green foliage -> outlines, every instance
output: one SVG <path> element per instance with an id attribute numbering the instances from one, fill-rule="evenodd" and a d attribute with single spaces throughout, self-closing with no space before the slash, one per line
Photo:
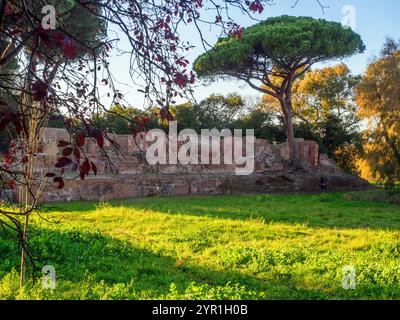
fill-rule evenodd
<path id="1" fill-rule="evenodd" d="M 292 89 L 294 81 L 310 69 L 313 64 L 335 58 L 341 59 L 364 51 L 365 47 L 361 37 L 350 29 L 343 27 L 340 23 L 306 17 L 281 16 L 268 19 L 245 29 L 240 37 L 232 36 L 220 39 L 211 50 L 198 57 L 194 63 L 194 69 L 200 77 L 231 76 L 244 81 L 253 88 L 273 98 L 282 110 L 289 148 L 290 164 L 296 164 L 296 150 L 292 105 Z"/>
<path id="2" fill-rule="evenodd" d="M 302 130 L 296 130 L 297 136 L 311 139 L 319 143 L 321 151 L 326 153 L 345 171 L 351 173 L 357 172 L 356 162 L 358 157 L 362 154 L 363 148 L 363 140 L 360 131 L 360 119 L 357 115 L 357 108 L 354 102 L 355 88 L 360 78 L 352 75 L 350 69 L 343 63 L 334 66 L 310 71 L 303 77 L 295 82 L 293 89 L 293 106 L 295 123 L 297 123 L 296 127 Z"/>
<path id="3" fill-rule="evenodd" d="M 393 185 L 400 180 L 400 111 L 399 107 L 400 103 L 400 84 L 399 80 L 400 76 L 400 44 L 388 39 L 382 51 L 383 56 L 377 59 L 370 64 L 357 87 L 356 101 L 359 108 L 359 115 L 366 120 L 368 126 L 364 133 L 366 138 L 364 158 L 360 161 L 360 170 L 365 176 L 378 182 Z"/>
<path id="4" fill-rule="evenodd" d="M 194 64 L 194 68 L 199 76 L 211 76 L 217 74 L 228 74 L 237 73 L 250 74 L 254 71 L 253 68 L 265 59 L 275 64 L 278 69 L 290 69 L 295 62 L 298 66 L 302 63 L 308 64 L 336 58 L 345 58 L 359 52 L 363 52 L 365 48 L 360 36 L 348 28 L 344 28 L 340 23 L 306 17 L 281 16 L 270 18 L 253 26 L 244 29 L 243 36 L 239 39 L 231 37 L 220 39 L 210 51 L 198 57 Z"/>
<path id="5" fill-rule="evenodd" d="M 139 115 L 141 112 L 141 110 L 131 107 L 125 108 L 119 105 L 115 105 L 110 108 L 109 112 L 105 112 L 96 118 L 96 123 L 100 123 L 100 127 L 107 128 L 111 132 L 118 134 L 127 134 L 131 133 L 130 126 L 129 126 L 132 122 L 134 117 Z"/>
<path id="6" fill-rule="evenodd" d="M 165 299 L 180 300 L 251 300 L 262 299 L 266 297 L 265 292 L 259 292 L 236 283 L 231 283 L 229 282 L 224 285 L 212 286 L 205 284 L 200 285 L 193 281 L 190 285 L 182 290 L 178 289 L 176 284 L 172 283 L 170 287 L 170 292 L 166 295 Z"/>
<path id="7" fill-rule="evenodd" d="M 135 117 L 140 116 L 145 116 L 150 118 L 152 120 L 147 125 L 148 129 L 161 127 L 157 120 L 152 114 L 151 112 L 146 112 L 142 110 L 132 107 L 125 107 L 121 105 L 117 104 L 110 107 L 107 111 L 103 112 L 98 115 L 94 116 L 93 120 L 96 125 L 102 128 L 106 128 L 110 132 L 117 134 L 132 134 L 131 126 L 135 126 Z"/>
<path id="8" fill-rule="evenodd" d="M 0 299 L 399 299 L 400 227 L 399 206 L 384 202 L 372 196 L 377 190 L 358 193 L 326 193 L 319 195 L 267 195 L 198 197 L 138 199 L 114 201 L 100 204 L 93 202 L 77 202 L 53 204 L 42 207 L 41 212 L 48 222 L 32 216 L 32 246 L 43 259 L 40 263 L 53 265 L 56 269 L 57 287 L 54 291 L 41 289 L 40 279 L 27 284 L 23 292 L 19 294 L 17 269 L 19 265 L 18 246 L 0 234 Z M 356 270 L 357 290 L 344 290 L 341 286 L 343 265 L 353 265 Z"/>
<path id="9" fill-rule="evenodd" d="M 235 129 L 254 129 L 256 138 L 265 139 L 271 142 L 281 142 L 285 141 L 285 133 L 281 126 L 276 121 L 276 114 L 268 110 L 262 110 L 258 101 L 249 101 L 236 94 L 230 94 L 226 96 L 214 94 L 196 104 L 187 103 L 173 107 L 174 118 L 178 124 L 178 130 L 189 128 L 193 129 L 200 134 L 201 129 L 208 129 L 217 128 L 218 130 L 227 129 L 232 131 Z"/>
<path id="10" fill-rule="evenodd" d="M 321 133 L 322 139 L 321 143 L 326 149 L 328 155 L 338 161 L 336 153 L 339 149 L 347 144 L 355 145 L 358 150 L 362 149 L 362 140 L 361 133 L 351 128 L 348 123 L 337 117 L 332 115 L 320 123 L 317 124 Z"/>
<path id="11" fill-rule="evenodd" d="M 293 87 L 293 100 L 294 115 L 301 120 L 315 123 L 326 120 L 333 116 L 344 122 L 353 129 L 358 125 L 359 119 L 356 114 L 357 110 L 354 100 L 354 90 L 360 79 L 358 76 L 353 76 L 349 68 L 342 63 L 335 66 L 312 70 L 296 81 Z"/>
<path id="12" fill-rule="evenodd" d="M 175 114 L 175 118 L 177 121 L 180 129 L 190 128 L 195 130 L 200 133 L 200 129 L 205 129 L 216 128 L 220 130 L 225 128 L 232 129 L 232 126 L 236 119 L 244 113 L 245 103 L 242 98 L 242 97 L 236 94 L 230 94 L 226 96 L 213 94 L 197 104 L 192 105 L 188 103 L 178 106 L 174 108 Z"/>
<path id="13" fill-rule="evenodd" d="M 280 143 L 286 141 L 286 136 L 283 125 L 279 124 L 278 116 L 274 113 L 268 112 L 259 108 L 255 108 L 241 118 L 236 121 L 234 125 L 235 128 L 244 130 L 247 129 L 254 129 L 254 133 L 256 138 L 263 139 L 267 139 L 271 143 Z"/>
<path id="14" fill-rule="evenodd" d="M 48 0 L 45 5 L 53 5 L 57 10 L 57 23 L 62 24 L 62 28 L 71 36 L 72 36 L 77 48 L 77 58 L 82 58 L 93 50 L 98 54 L 100 49 L 99 50 L 101 40 L 105 38 L 106 34 L 107 22 L 94 13 L 86 9 L 83 10 L 82 7 L 72 0 Z M 35 14 L 38 16 L 42 16 L 41 9 L 43 7 L 42 3 L 32 6 L 32 10 L 36 10 Z M 54 55 L 59 54 L 53 49 L 46 47 L 47 53 L 48 55 L 50 49 Z M 91 9 L 100 11 L 102 7 L 93 5 Z"/>
<path id="15" fill-rule="evenodd" d="M 386 190 L 373 190 L 360 193 L 356 193 L 356 192 L 348 194 L 345 198 L 351 200 L 374 201 L 395 204 L 400 205 L 400 189 L 398 188 L 392 188 L 394 189 Z"/>

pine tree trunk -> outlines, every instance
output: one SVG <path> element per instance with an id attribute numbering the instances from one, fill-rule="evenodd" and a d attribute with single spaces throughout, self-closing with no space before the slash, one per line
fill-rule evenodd
<path id="1" fill-rule="evenodd" d="M 289 148 L 289 160 L 291 164 L 294 164 L 296 162 L 297 158 L 296 145 L 294 131 L 291 113 L 285 121 L 286 121 L 287 133 L 287 137 Z"/>
<path id="2" fill-rule="evenodd" d="M 25 222 L 24 227 L 22 239 L 21 252 L 21 256 L 20 275 L 20 289 L 21 291 L 25 283 L 26 263 L 26 253 L 27 247 L 26 249 L 28 238 L 28 232 L 29 218 L 29 214 L 27 214 L 25 218 Z"/>
<path id="3" fill-rule="evenodd" d="M 284 115 L 285 124 L 288 144 L 289 148 L 289 161 L 291 165 L 295 165 L 297 158 L 296 145 L 293 125 L 292 116 L 292 109 L 290 97 L 281 101 L 281 105 Z"/>

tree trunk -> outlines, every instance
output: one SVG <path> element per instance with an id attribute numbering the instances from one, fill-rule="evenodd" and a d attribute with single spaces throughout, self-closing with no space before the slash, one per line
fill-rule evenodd
<path id="1" fill-rule="evenodd" d="M 283 111 L 285 123 L 287 138 L 289 149 L 289 161 L 292 166 L 296 163 L 297 157 L 295 138 L 293 125 L 292 118 L 292 111 L 291 102 L 290 98 L 286 99 L 282 99 L 281 102 L 281 106 Z"/>
<path id="2" fill-rule="evenodd" d="M 24 230 L 23 231 L 21 249 L 21 256 L 20 275 L 20 289 L 21 291 L 25 283 L 26 258 L 27 254 L 26 255 L 28 236 L 29 214 L 28 213 L 25 218 Z"/>
<path id="3" fill-rule="evenodd" d="M 294 131 L 291 114 L 290 114 L 285 121 L 286 121 L 287 133 L 287 137 L 289 148 L 289 159 L 291 164 L 293 164 L 297 159 L 297 154 Z"/>

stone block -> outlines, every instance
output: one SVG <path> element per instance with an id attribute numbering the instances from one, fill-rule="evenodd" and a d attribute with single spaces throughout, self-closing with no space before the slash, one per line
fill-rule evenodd
<path id="1" fill-rule="evenodd" d="M 205 154 L 208 158 L 209 164 L 201 164 L 201 144 L 198 150 L 200 164 L 178 165 L 167 164 L 149 165 L 146 160 L 146 151 L 151 142 L 145 141 L 146 132 L 135 136 L 131 135 L 115 135 L 114 139 L 118 144 L 124 156 L 119 157 L 114 154 L 112 146 L 106 142 L 106 149 L 110 163 L 103 151 L 99 152 L 96 142 L 87 140 L 85 148 L 97 166 L 98 176 L 91 175 L 84 180 L 76 179 L 70 180 L 66 179 L 64 189 L 59 190 L 51 182 L 46 188 L 42 201 L 94 200 L 159 195 L 163 196 L 195 194 L 214 194 L 240 192 L 260 192 L 315 191 L 319 190 L 321 175 L 325 177 L 333 177 L 328 184 L 332 189 L 345 187 L 345 181 L 351 181 L 350 188 L 365 187 L 364 181 L 345 177 L 335 178 L 340 171 L 332 160 L 325 154 L 319 155 L 318 144 L 313 141 L 306 141 L 300 138 L 296 140 L 297 154 L 302 163 L 307 170 L 302 173 L 291 174 L 286 170 L 289 157 L 289 147 L 287 143 L 272 145 L 265 140 L 259 139 L 255 141 L 255 165 L 253 174 L 245 176 L 236 176 L 236 170 L 239 166 L 234 163 L 230 164 L 224 164 L 224 152 L 232 149 L 233 143 L 233 137 L 224 138 L 220 144 L 212 149 L 206 150 Z M 57 140 L 69 140 L 68 131 L 61 129 L 50 129 L 45 131 L 43 153 L 37 156 L 38 172 L 52 168 L 60 151 L 57 145 Z M 242 139 L 242 150 L 235 150 L 242 155 L 245 155 L 245 145 Z M 218 159 L 219 164 L 211 164 L 213 156 Z M 178 142 L 178 150 L 185 142 Z M 168 144 L 166 146 L 167 158 L 169 158 Z"/>

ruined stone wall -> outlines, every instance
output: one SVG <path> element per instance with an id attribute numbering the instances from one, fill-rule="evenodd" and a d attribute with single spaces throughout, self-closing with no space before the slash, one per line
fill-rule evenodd
<path id="1" fill-rule="evenodd" d="M 83 181 L 76 177 L 76 173 L 67 170 L 65 174 L 65 187 L 61 190 L 57 189 L 49 183 L 41 201 L 67 201 L 84 199 L 89 200 L 136 197 L 161 195 L 163 196 L 197 194 L 213 194 L 257 192 L 269 192 L 336 190 L 356 189 L 366 187 L 367 183 L 357 177 L 342 174 L 333 162 L 324 154 L 319 154 L 318 145 L 315 141 L 296 140 L 297 149 L 297 155 L 301 165 L 295 172 L 288 166 L 289 148 L 287 143 L 279 144 L 269 144 L 267 140 L 257 139 L 255 143 L 254 158 L 255 164 L 253 172 L 249 175 L 243 176 L 234 175 L 238 165 L 232 164 L 224 164 L 172 165 L 168 164 L 151 166 L 147 163 L 145 155 L 146 149 L 151 143 L 144 140 L 143 136 L 135 138 L 131 135 L 115 135 L 114 139 L 118 144 L 120 153 L 116 153 L 112 144 L 106 144 L 107 156 L 98 148 L 96 143 L 88 141 L 85 145 L 85 151 L 98 168 L 98 175 L 91 175 Z M 60 151 L 57 146 L 57 141 L 71 139 L 64 129 L 46 128 L 44 134 L 43 149 L 40 155 L 38 170 L 43 171 L 53 167 Z M 217 150 L 209 150 L 210 161 Z M 223 157 L 223 143 L 219 152 Z M 183 144 L 179 143 L 178 148 Z"/>

